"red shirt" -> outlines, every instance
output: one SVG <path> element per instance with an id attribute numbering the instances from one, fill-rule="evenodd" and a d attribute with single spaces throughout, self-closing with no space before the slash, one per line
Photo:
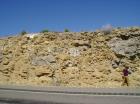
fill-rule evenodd
<path id="1" fill-rule="evenodd" d="M 123 74 L 124 76 L 128 76 L 129 72 L 128 69 L 123 69 Z"/>

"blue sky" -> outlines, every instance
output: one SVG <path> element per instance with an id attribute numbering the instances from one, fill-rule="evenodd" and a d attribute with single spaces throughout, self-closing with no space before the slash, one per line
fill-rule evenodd
<path id="1" fill-rule="evenodd" d="M 67 28 L 71 31 L 89 31 L 97 29 L 102 27 L 103 25 L 110 24 L 115 27 L 117 27 L 140 26 L 140 0 L 0 0 L 0 35 L 15 34 L 16 34 L 22 31 L 22 30 L 26 30 L 28 32 L 38 32 L 44 29 L 48 29 L 51 31 L 62 31 L 66 28 Z"/>

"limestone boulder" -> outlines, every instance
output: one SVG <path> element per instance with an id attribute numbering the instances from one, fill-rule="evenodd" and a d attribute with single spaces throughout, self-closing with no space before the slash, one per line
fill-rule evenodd
<path id="1" fill-rule="evenodd" d="M 140 54 L 140 37 L 134 37 L 136 38 L 131 38 L 127 40 L 123 40 L 119 38 L 115 38 L 111 39 L 108 43 L 108 46 L 117 54 L 118 54 L 128 57 L 135 56 L 136 54 L 136 56 Z"/>
<path id="2" fill-rule="evenodd" d="M 43 66 L 50 65 L 52 63 L 56 63 L 56 58 L 52 55 L 49 55 L 45 56 L 34 56 L 31 61 L 31 64 L 34 65 L 38 65 Z"/>

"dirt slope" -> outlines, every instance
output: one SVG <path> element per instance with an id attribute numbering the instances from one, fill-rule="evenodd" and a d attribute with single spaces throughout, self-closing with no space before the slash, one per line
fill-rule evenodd
<path id="1" fill-rule="evenodd" d="M 59 33 L 55 32 L 41 33 L 37 35 L 33 36 L 29 34 L 22 36 L 9 37 L 0 39 L 0 84 L 5 84 L 28 85 L 51 86 L 70 86 L 75 87 L 73 86 L 80 87 L 121 87 L 122 81 L 122 71 L 124 64 L 128 65 L 131 69 L 132 73 L 129 78 L 130 80 L 130 87 L 140 87 L 140 28 L 136 27 L 135 28 L 119 29 L 113 29 L 109 34 L 103 31 L 89 32 L 81 32 L 77 33 L 69 32 Z"/>

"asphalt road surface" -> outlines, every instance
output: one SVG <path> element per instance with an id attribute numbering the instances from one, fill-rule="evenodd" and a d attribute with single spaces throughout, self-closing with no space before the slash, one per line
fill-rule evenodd
<path id="1" fill-rule="evenodd" d="M 124 88 L 102 88 L 74 88 L 56 87 L 27 87 L 9 86 L 0 86 L 0 104 L 140 104 L 140 89 Z"/>

